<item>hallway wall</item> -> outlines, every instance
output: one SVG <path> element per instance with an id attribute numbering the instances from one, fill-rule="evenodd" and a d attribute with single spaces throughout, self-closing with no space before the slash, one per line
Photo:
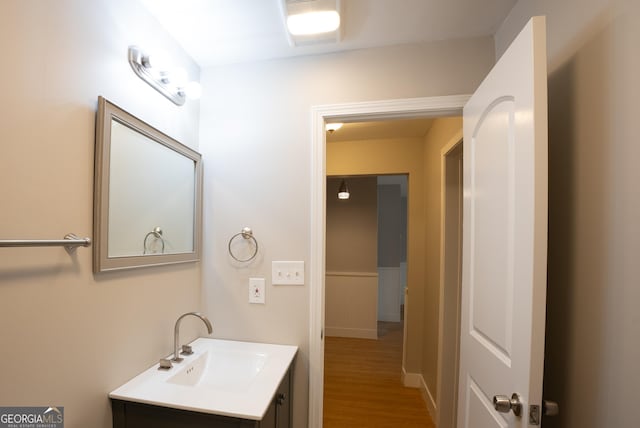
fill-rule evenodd
<path id="1" fill-rule="evenodd" d="M 431 403 L 431 411 L 435 408 L 437 398 L 439 313 L 440 291 L 440 248 L 441 226 L 441 149 L 453 139 L 461 137 L 462 129 L 462 117 L 447 117 L 436 120 L 424 139 L 424 214 L 424 253 L 421 258 L 425 268 L 425 293 L 423 299 L 424 324 L 423 345 L 423 351 L 421 363 L 421 370 Z"/>
<path id="2" fill-rule="evenodd" d="M 327 181 L 326 218 L 326 272 L 363 272 L 376 273 L 378 240 L 377 219 L 377 209 L 378 201 L 376 177 L 350 177 L 346 180 L 350 194 L 350 198 L 342 201 L 336 197 L 342 178 L 336 178 L 328 176 Z"/>
<path id="3" fill-rule="evenodd" d="M 350 177 L 346 179 L 350 195 L 349 199 L 341 200 L 336 197 L 342 178 L 327 177 L 326 217 L 325 336 L 335 336 L 377 339 L 377 329 L 378 279 L 376 267 L 378 241 L 377 218 L 377 179 L 373 176 L 365 177 Z"/>

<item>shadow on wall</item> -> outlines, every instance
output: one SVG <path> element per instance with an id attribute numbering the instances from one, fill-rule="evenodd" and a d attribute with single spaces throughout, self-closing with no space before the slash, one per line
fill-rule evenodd
<path id="1" fill-rule="evenodd" d="M 544 427 L 592 426 L 593 421 L 603 420 L 605 410 L 598 402 L 607 387 L 597 375 L 603 373 L 605 338 L 603 322 L 605 318 L 603 302 L 606 298 L 605 272 L 607 255 L 606 235 L 607 227 L 606 215 L 607 211 L 606 183 L 609 172 L 609 155 L 607 147 L 608 126 L 606 100 L 608 92 L 606 62 L 606 38 L 600 34 L 579 50 L 572 59 L 549 75 L 549 218 L 547 316 L 544 387 L 544 398 L 560 403 L 560 415 L 544 420 Z M 579 408 L 579 421 L 574 418 Z M 578 391 L 574 385 L 582 385 Z M 567 415 L 575 415 L 569 421 Z"/>
<path id="2" fill-rule="evenodd" d="M 575 140 L 571 129 L 573 122 L 570 109 L 572 64 L 567 64 L 549 77 L 548 87 L 549 95 L 549 185 L 548 273 L 544 387 L 543 398 L 558 402 L 562 407 L 567 401 L 566 383 L 570 357 L 568 343 L 571 328 L 570 299 L 571 273 L 573 264 L 571 259 L 573 239 L 573 230 L 570 224 L 575 210 L 572 194 L 574 167 L 572 160 L 573 146 Z M 547 422 L 549 427 L 563 427 L 563 411 L 559 415 Z"/>

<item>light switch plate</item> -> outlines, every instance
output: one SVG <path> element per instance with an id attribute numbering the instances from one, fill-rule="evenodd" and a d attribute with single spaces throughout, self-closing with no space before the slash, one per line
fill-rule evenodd
<path id="1" fill-rule="evenodd" d="M 272 261 L 272 285 L 304 285 L 304 261 Z"/>
<path id="2" fill-rule="evenodd" d="M 264 304 L 265 302 L 265 278 L 249 278 L 249 303 Z"/>

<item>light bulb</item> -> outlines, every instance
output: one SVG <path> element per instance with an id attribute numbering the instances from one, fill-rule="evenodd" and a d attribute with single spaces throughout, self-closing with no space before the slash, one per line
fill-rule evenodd
<path id="1" fill-rule="evenodd" d="M 350 197 L 350 193 L 346 184 L 346 180 L 343 179 L 339 187 L 337 195 L 338 199 L 343 200 L 349 199 Z"/>
<path id="2" fill-rule="evenodd" d="M 341 123 L 327 123 L 326 126 L 326 131 L 330 132 L 331 133 L 341 128 L 344 125 Z"/>
<path id="3" fill-rule="evenodd" d="M 188 74 L 186 70 L 182 67 L 178 67 L 173 69 L 170 73 L 170 80 L 176 87 L 181 88 L 185 87 L 188 83 Z"/>
<path id="4" fill-rule="evenodd" d="M 185 85 L 184 90 L 185 95 L 187 98 L 195 100 L 200 98 L 202 94 L 202 88 L 199 82 L 193 81 L 190 82 Z"/>

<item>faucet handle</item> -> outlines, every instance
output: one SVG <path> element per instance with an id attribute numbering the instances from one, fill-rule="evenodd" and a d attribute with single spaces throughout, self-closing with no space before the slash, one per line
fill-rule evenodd
<path id="1" fill-rule="evenodd" d="M 182 349 L 181 355 L 191 355 L 194 353 L 191 346 L 189 345 L 182 345 L 181 349 Z"/>
<path id="2" fill-rule="evenodd" d="M 172 368 L 172 364 L 170 360 L 168 359 L 160 359 L 159 361 L 159 365 L 158 370 L 168 370 Z"/>

